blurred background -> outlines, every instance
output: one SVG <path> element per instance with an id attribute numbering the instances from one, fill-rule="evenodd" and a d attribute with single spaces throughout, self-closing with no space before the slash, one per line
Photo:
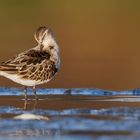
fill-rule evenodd
<path id="1" fill-rule="evenodd" d="M 97 88 L 113 90 L 125 90 L 140 87 L 140 0 L 68 0 L 31 0 L 27 1 L 19 0 L 0 0 L 0 62 L 4 61 L 17 54 L 36 45 L 33 35 L 37 27 L 42 25 L 46 25 L 52 28 L 54 31 L 61 50 L 61 69 L 56 77 L 49 83 L 41 86 L 48 88 L 76 88 L 80 87 L 85 88 Z M 11 81 L 1 77 L 0 80 L 0 86 L 13 86 L 20 87 Z"/>

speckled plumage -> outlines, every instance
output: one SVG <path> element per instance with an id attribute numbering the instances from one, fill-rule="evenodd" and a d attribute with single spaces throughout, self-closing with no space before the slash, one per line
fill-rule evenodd
<path id="1" fill-rule="evenodd" d="M 35 38 L 38 44 L 36 47 L 19 54 L 15 57 L 12 58 L 5 62 L 2 62 L 0 66 L 0 75 L 4 76 L 16 82 L 25 86 L 35 86 L 41 84 L 46 83 L 51 80 L 58 71 L 59 67 L 60 67 L 59 48 L 53 35 L 52 31 L 48 28 L 43 26 L 38 28 L 35 34 Z"/>
<path id="2" fill-rule="evenodd" d="M 21 54 L 14 58 L 9 60 L 9 61 L 1 63 L 0 70 L 9 74 L 13 74 L 11 75 L 17 74 L 20 78 L 32 80 L 41 81 L 49 80 L 56 74 L 57 70 L 55 63 L 56 62 L 51 61 L 50 58 L 50 54 L 46 52 L 40 51 L 31 50 Z"/>

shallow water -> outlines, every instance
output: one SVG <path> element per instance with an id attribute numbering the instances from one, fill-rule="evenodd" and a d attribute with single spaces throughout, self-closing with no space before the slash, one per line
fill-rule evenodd
<path id="1" fill-rule="evenodd" d="M 33 96 L 31 95 L 31 91 L 29 88 L 29 100 L 25 101 L 22 95 L 23 93 L 21 89 L 5 88 L 0 88 L 0 139 L 5 140 L 17 139 L 21 139 L 27 140 L 30 135 L 30 139 L 38 139 L 42 140 L 46 139 L 53 140 L 90 140 L 94 139 L 98 140 L 115 139 L 138 139 L 140 136 L 140 90 L 138 89 L 130 91 L 117 92 L 113 91 L 106 91 L 98 89 L 38 89 L 39 101 L 35 101 Z"/>

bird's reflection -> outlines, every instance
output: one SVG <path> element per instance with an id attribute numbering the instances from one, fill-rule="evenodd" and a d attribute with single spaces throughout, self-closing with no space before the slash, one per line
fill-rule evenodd
<path id="1" fill-rule="evenodd" d="M 33 104 L 32 106 L 33 108 L 31 109 L 36 109 L 39 102 L 39 100 L 25 100 L 24 103 L 23 109 L 26 110 L 28 109 L 28 105 L 31 107 L 30 105 Z"/>
<path id="2" fill-rule="evenodd" d="M 25 100 L 24 102 L 24 106 L 23 109 L 26 110 L 27 108 L 27 102 L 29 101 Z"/>

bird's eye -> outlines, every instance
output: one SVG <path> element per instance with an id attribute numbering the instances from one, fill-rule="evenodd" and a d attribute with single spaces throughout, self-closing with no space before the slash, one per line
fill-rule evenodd
<path id="1" fill-rule="evenodd" d="M 50 46 L 50 49 L 53 49 L 54 47 L 55 46 Z"/>

